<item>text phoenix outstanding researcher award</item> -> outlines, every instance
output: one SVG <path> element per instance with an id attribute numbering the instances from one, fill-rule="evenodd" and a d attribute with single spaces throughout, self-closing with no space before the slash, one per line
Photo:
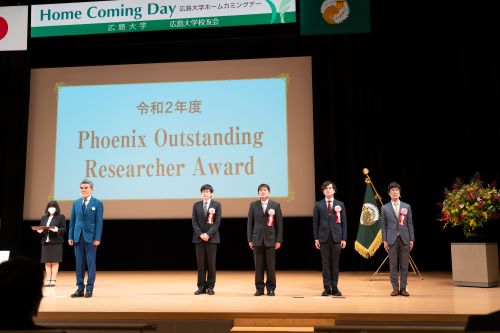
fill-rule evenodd
<path id="1" fill-rule="evenodd" d="M 226 132 L 203 132 L 199 130 L 192 132 L 183 131 L 175 133 L 162 128 L 156 129 L 150 138 L 145 134 L 140 134 L 133 128 L 129 134 L 112 136 L 100 135 L 93 130 L 85 130 L 79 131 L 78 148 L 82 150 L 107 149 L 115 150 L 132 148 L 145 149 L 150 147 L 167 148 L 199 147 L 208 148 L 220 146 L 249 146 L 256 149 L 263 148 L 263 131 L 240 131 L 239 126 L 230 126 Z M 93 159 L 85 159 L 85 177 L 102 178 L 127 177 L 127 178 L 144 177 L 182 176 L 186 168 L 186 163 L 182 162 L 172 163 L 163 163 L 158 157 L 149 163 L 121 164 L 99 164 Z M 233 176 L 244 174 L 250 175 L 255 173 L 254 156 L 250 155 L 246 161 L 211 161 L 206 163 L 198 156 L 190 173 L 194 176 L 218 175 Z"/>

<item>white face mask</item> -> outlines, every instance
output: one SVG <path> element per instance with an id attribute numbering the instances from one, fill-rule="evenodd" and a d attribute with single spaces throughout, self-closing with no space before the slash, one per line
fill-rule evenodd
<path id="1" fill-rule="evenodd" d="M 56 211 L 56 208 L 54 207 L 50 207 L 49 206 L 48 211 L 52 216 Z"/>

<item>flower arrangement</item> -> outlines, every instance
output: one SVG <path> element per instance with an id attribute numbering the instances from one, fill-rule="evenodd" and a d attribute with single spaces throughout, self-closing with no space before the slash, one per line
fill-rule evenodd
<path id="1" fill-rule="evenodd" d="M 445 189 L 445 199 L 442 204 L 441 220 L 444 224 L 443 228 L 450 227 L 461 226 L 466 236 L 468 232 L 472 232 L 477 228 L 482 228 L 490 221 L 496 220 L 500 215 L 500 195 L 494 184 L 496 183 L 489 184 L 485 187 L 482 182 L 478 173 L 468 183 L 464 183 L 462 179 L 458 178 L 452 186 L 452 190 Z"/>

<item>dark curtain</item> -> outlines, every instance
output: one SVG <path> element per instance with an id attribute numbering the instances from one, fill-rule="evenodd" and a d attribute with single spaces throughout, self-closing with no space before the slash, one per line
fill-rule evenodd
<path id="1" fill-rule="evenodd" d="M 22 252 L 22 245 L 23 225 L 22 221 L 23 213 L 24 181 L 25 173 L 25 151 L 27 139 L 27 125 L 29 101 L 30 64 L 28 52 L 0 52 L 0 156 L 0 250 L 9 249 L 15 252 Z"/>

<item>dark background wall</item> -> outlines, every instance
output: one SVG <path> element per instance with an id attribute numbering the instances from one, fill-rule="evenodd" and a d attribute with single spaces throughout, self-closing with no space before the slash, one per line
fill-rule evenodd
<path id="1" fill-rule="evenodd" d="M 378 190 L 387 202 L 386 185 L 396 179 L 402 186 L 402 200 L 413 204 L 416 241 L 412 256 L 420 270 L 450 270 L 450 242 L 464 240 L 460 230 L 442 230 L 437 202 L 443 200 L 443 187 L 450 186 L 456 176 L 468 178 L 478 170 L 486 181 L 499 180 L 498 148 L 500 135 L 500 21 L 496 18 L 500 8 L 499 1 L 416 2 L 393 0 L 373 0 L 372 5 L 372 32 L 368 34 L 318 36 L 300 36 L 298 24 L 282 26 L 252 27 L 30 39 L 27 52 L 0 52 L 0 215 L 1 219 L 0 248 L 38 259 L 40 255 L 39 238 L 30 228 L 36 221 L 23 221 L 23 207 L 30 68 L 210 60 L 292 56 L 311 56 L 313 68 L 314 138 L 316 188 L 326 179 L 332 179 L 338 186 L 336 197 L 346 203 L 348 220 L 348 246 L 341 257 L 341 270 L 375 270 L 385 257 L 382 248 L 370 261 L 363 258 L 353 250 L 365 186 L 361 169 L 367 166 Z M 191 220 L 105 221 L 102 244 L 98 252 L 98 270 L 162 269 L 195 269 L 195 257 L 191 239 Z M 311 217 L 288 218 L 285 211 L 284 243 L 278 254 L 277 269 L 320 269 L 319 253 L 313 247 Z M 252 255 L 246 244 L 246 220 L 224 218 L 220 229 L 222 240 L 218 255 L 218 269 L 253 269 Z M 72 249 L 66 244 L 62 269 L 74 269 Z M 487 233 L 490 240 L 499 241 L 499 222 L 488 226 Z M 5 5 L 49 3 L 52 1 L 1 1 Z M 319 200 L 323 194 L 318 190 L 316 195 Z M 79 193 L 75 183 L 75 197 Z"/>

